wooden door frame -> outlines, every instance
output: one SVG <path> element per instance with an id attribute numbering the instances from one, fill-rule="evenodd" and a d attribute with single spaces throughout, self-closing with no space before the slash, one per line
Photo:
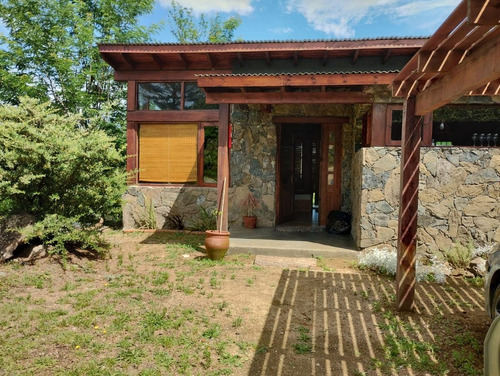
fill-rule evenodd
<path id="1" fill-rule="evenodd" d="M 277 224 L 280 217 L 280 198 L 281 184 L 280 180 L 281 136 L 281 129 L 284 124 L 318 124 L 321 126 L 320 149 L 321 154 L 320 159 L 319 190 L 321 197 L 324 188 L 323 177 L 323 150 L 325 142 L 323 140 L 325 126 L 334 125 L 341 127 L 345 123 L 349 123 L 349 117 L 320 116 L 302 117 L 291 117 L 275 116 L 272 120 L 275 125 L 276 129 L 277 150 L 276 154 L 275 185 L 275 223 Z M 342 151 L 340 147 L 340 156 L 337 160 L 340 168 L 336 168 L 336 172 L 341 175 L 341 156 Z M 321 216 L 321 201 L 319 211 Z M 338 181 L 340 181 L 341 177 L 339 174 Z M 323 216 L 325 219 L 327 214 Z"/>

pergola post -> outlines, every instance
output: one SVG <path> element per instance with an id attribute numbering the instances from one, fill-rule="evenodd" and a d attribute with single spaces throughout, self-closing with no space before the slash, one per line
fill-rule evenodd
<path id="1" fill-rule="evenodd" d="M 422 139 L 422 133 L 423 117 L 415 117 L 415 106 L 416 100 L 414 96 L 405 99 L 403 111 L 403 123 L 401 149 L 400 201 L 398 235 L 397 270 L 396 280 L 397 302 L 397 310 L 413 310 L 415 285 L 416 284 L 415 273 L 416 260 L 418 196 L 419 178 L 420 147 Z"/>
<path id="2" fill-rule="evenodd" d="M 218 145 L 218 166 L 217 185 L 218 195 L 222 202 L 219 202 L 219 208 L 223 208 L 222 213 L 222 221 L 221 230 L 226 231 L 228 230 L 228 199 L 229 177 L 229 104 L 219 104 Z M 225 188 L 223 189 L 224 181 L 225 183 Z"/>

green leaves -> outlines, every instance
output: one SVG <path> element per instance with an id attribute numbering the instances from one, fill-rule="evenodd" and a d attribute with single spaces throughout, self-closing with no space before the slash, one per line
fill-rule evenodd
<path id="1" fill-rule="evenodd" d="M 19 106 L 4 106 L 0 108 L 0 122 L 3 128 L 0 137 L 0 197 L 11 201 L 15 211 L 23 211 L 31 213 L 40 219 L 51 213 L 78 219 L 84 225 L 97 223 L 101 217 L 108 218 L 119 214 L 122 194 L 124 190 L 126 174 L 123 170 L 124 158 L 114 145 L 114 140 L 100 130 L 88 130 L 78 127 L 79 117 L 71 115 L 59 115 L 51 108 L 49 103 L 40 103 L 33 99 L 22 97 Z"/>

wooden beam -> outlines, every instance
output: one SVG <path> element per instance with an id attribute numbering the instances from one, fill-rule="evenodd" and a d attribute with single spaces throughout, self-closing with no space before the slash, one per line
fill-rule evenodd
<path id="1" fill-rule="evenodd" d="M 326 65 L 328 61 L 328 52 L 326 49 L 323 54 L 322 63 L 323 66 L 327 66 Z"/>
<path id="2" fill-rule="evenodd" d="M 157 67 L 158 69 L 162 69 L 163 65 L 162 61 L 161 60 L 158 55 L 159 54 L 150 54 L 151 57 L 153 61 Z"/>
<path id="3" fill-rule="evenodd" d="M 218 121 L 218 110 L 200 110 L 178 111 L 169 110 L 163 111 L 140 110 L 142 111 L 129 111 L 127 114 L 127 120 L 140 123 L 143 122 L 195 122 L 204 121 L 211 122 Z"/>
<path id="4" fill-rule="evenodd" d="M 403 123 L 401 152 L 400 199 L 398 230 L 397 271 L 396 278 L 396 301 L 398 310 L 408 311 L 413 309 L 416 279 L 415 275 L 416 263 L 417 228 L 418 197 L 419 179 L 420 148 L 423 122 L 421 118 L 415 117 L 415 97 L 411 97 L 405 100 L 403 111 Z"/>
<path id="5" fill-rule="evenodd" d="M 219 109 L 218 146 L 218 166 L 217 183 L 218 195 L 223 201 L 223 205 L 220 205 L 224 208 L 222 215 L 222 225 L 221 230 L 226 231 L 228 230 L 228 191 L 230 181 L 229 158 L 229 104 L 220 104 Z M 222 196 L 223 184 L 225 180 L 226 184 L 224 191 L 224 196 Z"/>
<path id="6" fill-rule="evenodd" d="M 354 52 L 353 57 L 351 63 L 352 64 L 354 65 L 357 61 L 359 56 L 360 50 L 358 49 L 357 48 Z"/>
<path id="7" fill-rule="evenodd" d="M 320 124 L 327 123 L 333 123 L 340 124 L 349 123 L 350 117 L 322 116 L 302 116 L 298 117 L 290 116 L 274 116 L 272 119 L 273 123 L 291 124 L 310 123 Z"/>
<path id="8" fill-rule="evenodd" d="M 465 51 L 452 50 L 450 51 L 422 52 L 418 54 L 418 62 L 417 73 L 424 73 L 433 74 L 444 73 L 449 71 L 459 63 L 463 57 Z"/>
<path id="9" fill-rule="evenodd" d="M 211 55 L 210 53 L 206 53 L 207 58 L 209 62 L 211 69 L 214 69 L 215 65 Z"/>
<path id="10" fill-rule="evenodd" d="M 188 69 L 188 62 L 186 58 L 183 53 L 178 53 L 178 56 L 182 63 L 185 69 Z"/>
<path id="11" fill-rule="evenodd" d="M 257 92 L 235 93 L 225 93 L 209 92 L 206 96 L 206 104 L 213 104 L 225 103 L 238 104 L 317 104 L 321 103 L 326 104 L 361 104 L 374 102 L 370 94 L 359 92 Z"/>
<path id="12" fill-rule="evenodd" d="M 244 59 L 242 53 L 240 52 L 237 53 L 237 58 L 239 62 L 240 67 L 243 67 L 244 63 Z"/>
<path id="13" fill-rule="evenodd" d="M 500 78 L 500 51 L 500 38 L 496 38 L 480 47 L 458 65 L 450 71 L 441 79 L 431 85 L 425 90 L 417 94 L 416 111 L 416 115 L 424 115 L 454 100 L 475 89 Z"/>
<path id="14" fill-rule="evenodd" d="M 370 85 L 374 84 L 385 85 L 391 84 L 397 73 L 361 73 L 359 74 L 304 75 L 249 76 L 225 76 L 223 75 L 198 77 L 198 86 L 204 88 L 219 88 L 224 87 L 228 88 L 251 87 L 259 87 L 306 86 L 333 86 L 356 85 Z"/>
<path id="15" fill-rule="evenodd" d="M 138 124 L 134 122 L 127 121 L 127 128 L 126 132 L 127 144 L 127 154 L 126 167 L 129 174 L 127 178 L 127 184 L 132 185 L 138 183 Z"/>
<path id="16" fill-rule="evenodd" d="M 210 74 L 214 74 L 215 71 L 217 74 L 230 74 L 231 70 L 216 70 L 218 71 L 208 70 L 140 70 L 136 71 L 115 71 L 114 78 L 117 81 L 128 81 L 132 80 L 141 81 L 182 81 L 186 80 L 193 81 L 197 79 L 196 75 Z"/>
<path id="17" fill-rule="evenodd" d="M 468 23 L 476 25 L 489 25 L 493 26 L 498 24 L 500 20 L 500 0 L 467 0 L 467 17 Z"/>
<path id="18" fill-rule="evenodd" d="M 270 66 L 271 63 L 270 58 L 270 54 L 267 50 L 265 53 L 266 66 Z"/>
<path id="19" fill-rule="evenodd" d="M 298 65 L 298 51 L 294 51 L 294 66 L 297 67 Z"/>
<path id="20" fill-rule="evenodd" d="M 382 64 L 385 64 L 388 60 L 391 54 L 391 50 L 390 48 L 386 50 L 382 60 Z"/>
<path id="21" fill-rule="evenodd" d="M 121 56 L 125 62 L 125 63 L 129 68 L 130 69 L 135 69 L 135 63 L 129 55 L 125 53 L 122 53 Z"/>

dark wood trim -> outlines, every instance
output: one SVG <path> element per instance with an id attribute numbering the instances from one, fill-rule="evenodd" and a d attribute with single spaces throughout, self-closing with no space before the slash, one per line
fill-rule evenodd
<path id="1" fill-rule="evenodd" d="M 373 102 L 372 96 L 366 93 L 358 92 L 247 92 L 245 93 L 207 93 L 206 98 L 206 104 L 213 104 L 228 103 L 233 104 L 322 104 L 364 104 Z"/>
<path id="2" fill-rule="evenodd" d="M 114 78 L 117 81 L 128 81 L 133 80 L 147 82 L 176 81 L 197 81 L 197 75 L 206 74 L 228 74 L 232 73 L 231 70 L 152 70 L 150 71 L 115 71 Z"/>
<path id="3" fill-rule="evenodd" d="M 198 153 L 197 162 L 197 180 L 198 186 L 202 181 L 203 183 L 203 179 L 204 151 L 204 129 L 203 125 L 200 123 L 198 124 L 197 143 L 197 149 Z"/>
<path id="4" fill-rule="evenodd" d="M 382 84 L 387 85 L 391 84 L 397 73 L 360 73 L 358 74 L 321 74 L 299 75 L 281 75 L 271 76 L 267 75 L 257 76 L 206 76 L 198 77 L 198 86 L 203 88 L 238 87 L 261 87 L 304 86 L 323 86 L 362 85 Z"/>
<path id="5" fill-rule="evenodd" d="M 281 175 L 281 149 L 282 151 L 281 143 L 281 139 L 282 135 L 281 131 L 282 129 L 282 125 L 273 121 L 275 124 L 276 135 L 277 145 L 276 149 L 275 176 L 275 188 L 276 186 L 275 193 L 275 224 L 280 224 L 281 212 L 281 207 L 280 203 L 281 197 L 281 185 L 282 185 L 280 177 Z"/>
<path id="6" fill-rule="evenodd" d="M 387 104 L 375 103 L 372 108 L 371 113 L 371 129 L 369 142 L 370 146 L 385 146 L 386 119 L 386 114 Z"/>
<path id="7" fill-rule="evenodd" d="M 127 124 L 127 161 L 126 165 L 128 174 L 130 174 L 127 182 L 129 185 L 138 184 L 138 123 L 128 121 Z"/>
<path id="8" fill-rule="evenodd" d="M 137 86 L 135 81 L 128 81 L 127 86 L 127 111 L 133 111 L 137 109 Z"/>
<path id="9" fill-rule="evenodd" d="M 218 158 L 218 176 L 217 180 L 218 196 L 220 198 L 219 209 L 223 206 L 222 217 L 222 231 L 228 231 L 228 192 L 230 183 L 229 158 L 229 149 L 228 145 L 229 139 L 229 104 L 224 104 L 219 106 L 219 135 Z M 222 194 L 224 179 L 226 183 L 225 189 L 225 193 L 222 197 Z"/>
<path id="10" fill-rule="evenodd" d="M 342 140 L 343 130 L 341 122 L 334 123 L 322 124 L 321 129 L 321 150 L 320 173 L 320 184 L 319 189 L 320 193 L 319 212 L 319 225 L 327 225 L 327 217 L 330 211 L 335 210 L 340 210 L 341 204 L 341 191 L 342 159 Z M 328 185 L 329 141 L 331 132 L 334 132 L 334 185 Z"/>
<path id="11" fill-rule="evenodd" d="M 313 124 L 330 123 L 344 123 L 349 122 L 350 119 L 347 117 L 322 116 L 309 116 L 311 117 L 303 116 L 296 117 L 284 116 L 274 116 L 272 119 L 273 123 L 281 123 L 285 124 L 289 123 L 292 124 L 309 123 Z"/>
<path id="12" fill-rule="evenodd" d="M 397 298 L 396 302 L 398 310 L 412 310 L 414 306 L 414 299 L 416 280 L 415 276 L 416 264 L 417 232 L 419 175 L 420 153 L 423 119 L 415 116 L 416 97 L 410 97 L 404 102 L 403 119 L 401 163 L 400 192 L 398 232 L 398 245 L 396 286 Z"/>
<path id="13" fill-rule="evenodd" d="M 199 121 L 216 122 L 219 120 L 219 110 L 196 110 L 174 111 L 154 111 L 140 110 L 138 111 L 129 111 L 127 114 L 128 121 L 143 122 L 201 122 Z"/>

